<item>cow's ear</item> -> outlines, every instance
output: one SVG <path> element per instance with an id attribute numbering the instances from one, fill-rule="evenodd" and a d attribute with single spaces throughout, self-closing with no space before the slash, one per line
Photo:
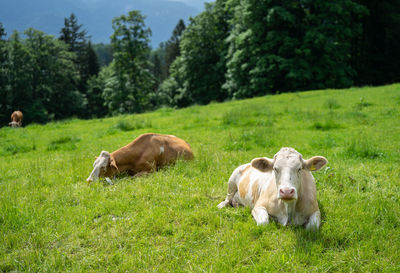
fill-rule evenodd
<path id="1" fill-rule="evenodd" d="M 110 161 L 110 165 L 113 169 L 114 167 L 119 173 L 119 170 L 114 159 L 111 159 Z"/>
<path id="2" fill-rule="evenodd" d="M 264 157 L 260 158 L 256 158 L 251 161 L 251 166 L 263 172 L 267 172 L 272 170 L 273 166 L 273 162 L 271 159 Z"/>
<path id="3" fill-rule="evenodd" d="M 309 159 L 304 162 L 304 169 L 311 171 L 317 171 L 327 164 L 327 162 L 328 162 L 326 158 L 322 156 L 315 156 Z"/>

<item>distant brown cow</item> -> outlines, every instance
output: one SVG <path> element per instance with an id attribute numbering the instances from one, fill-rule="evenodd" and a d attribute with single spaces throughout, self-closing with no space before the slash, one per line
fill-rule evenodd
<path id="1" fill-rule="evenodd" d="M 11 115 L 11 123 L 10 121 L 9 126 L 14 127 L 12 128 L 21 127 L 22 123 L 23 115 L 21 111 L 14 111 Z"/>
<path id="2" fill-rule="evenodd" d="M 95 161 L 93 165 L 94 168 L 87 180 L 87 182 L 95 181 L 100 177 L 113 177 L 122 172 L 126 172 L 132 175 L 139 175 L 155 171 L 159 168 L 172 163 L 180 157 L 188 160 L 193 158 L 192 150 L 189 144 L 183 140 L 173 135 L 165 135 L 149 133 L 140 136 L 127 145 L 111 153 L 103 150 L 100 155 Z"/>

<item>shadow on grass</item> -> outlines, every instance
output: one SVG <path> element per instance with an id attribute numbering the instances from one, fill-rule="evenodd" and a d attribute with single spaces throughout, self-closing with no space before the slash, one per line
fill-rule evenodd
<path id="1" fill-rule="evenodd" d="M 349 247 L 352 243 L 350 238 L 344 234 L 340 236 L 341 233 L 334 233 L 324 232 L 323 227 L 325 222 L 326 216 L 323 204 L 319 203 L 319 206 L 321 214 L 321 223 L 320 227 L 318 231 L 307 230 L 303 227 L 293 227 L 293 231 L 296 237 L 296 246 L 299 251 L 306 253 L 312 253 L 316 247 L 322 248 L 322 252 L 334 249 L 342 251 Z"/>

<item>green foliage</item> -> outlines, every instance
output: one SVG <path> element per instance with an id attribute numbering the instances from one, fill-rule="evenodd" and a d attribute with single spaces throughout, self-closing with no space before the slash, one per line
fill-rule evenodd
<path id="1" fill-rule="evenodd" d="M 98 58 L 99 65 L 102 67 L 107 66 L 112 62 L 113 56 L 112 52 L 112 48 L 110 44 L 106 44 L 100 43 L 98 44 L 94 44 L 93 47 L 94 51 L 95 51 Z"/>
<path id="2" fill-rule="evenodd" d="M 170 77 L 165 84 L 160 85 L 160 92 L 172 98 L 171 104 L 181 107 L 196 103 L 199 104 L 205 104 L 211 101 L 222 101 L 227 98 L 226 93 L 220 88 L 224 82 L 225 66 L 225 55 L 227 48 L 224 42 L 228 34 L 229 25 L 227 19 L 230 15 L 225 12 L 225 1 L 217 1 L 205 5 L 205 11 L 192 19 L 189 25 L 185 30 L 180 41 L 181 58 L 176 58 L 170 69 Z"/>
<path id="3" fill-rule="evenodd" d="M 398 150 L 400 146 L 399 110 L 387 115 L 387 109 L 399 109 L 397 102 L 400 84 L 387 86 L 290 93 L 181 109 L 163 108 L 149 113 L 90 120 L 70 120 L 39 125 L 32 124 L 20 129 L 0 128 L 0 271 L 17 272 L 148 272 L 326 272 L 398 272 L 400 262 L 400 193 L 398 185 L 400 156 Z M 272 157 L 282 147 L 295 147 L 306 159 L 316 155 L 325 156 L 329 162 L 327 167 L 315 173 L 318 200 L 323 223 L 319 232 L 308 232 L 302 227 L 284 227 L 273 222 L 265 226 L 256 226 L 248 207 L 219 209 L 215 206 L 225 198 L 228 180 L 234 168 L 261 156 Z M 180 161 L 155 173 L 140 177 L 118 176 L 111 185 L 99 182 L 88 185 L 85 180 L 91 171 L 95 157 L 103 150 L 111 152 L 127 144 L 141 134 L 147 132 L 173 134 L 186 140 L 192 147 L 195 157 L 191 162 Z M 116 129 L 114 134 L 107 133 L 110 128 L 124 120 L 133 125 L 136 121 L 151 122 L 151 126 L 127 131 Z M 346 127 L 322 131 L 311 127 L 317 116 L 320 121 L 330 118 Z M 373 104 L 356 113 L 353 106 L 360 102 L 360 97 Z M 17 153 L 4 152 L 5 147 L 12 144 L 36 149 L 16 148 Z M 323 104 L 334 99 L 341 107 L 331 110 Z M 259 126 L 253 121 L 270 119 L 274 122 L 271 126 Z M 225 123 L 229 112 L 236 116 L 236 121 Z M 58 143 L 59 149 L 48 150 L 50 143 Z"/>
<path id="4" fill-rule="evenodd" d="M 165 44 L 165 64 L 167 72 L 167 74 L 172 63 L 177 57 L 181 55 L 180 50 L 180 43 L 181 37 L 186 27 L 184 22 L 181 18 L 174 29 L 171 37 Z"/>
<path id="5" fill-rule="evenodd" d="M 24 123 L 29 123 L 33 121 L 40 122 L 45 122 L 51 119 L 58 119 L 68 117 L 80 112 L 83 106 L 84 98 L 76 88 L 76 83 L 78 79 L 74 62 L 75 55 L 69 52 L 65 44 L 42 32 L 33 29 L 29 29 L 24 32 L 26 39 L 21 39 L 20 35 L 16 32 L 11 36 L 6 44 L 6 50 L 8 53 L 8 58 L 3 68 L 6 76 L 6 82 L 5 87 L 2 92 L 0 107 L 2 112 L 7 113 L 3 120 L 3 124 L 9 121 L 9 117 L 13 111 L 18 109 L 25 113 Z"/>
<path id="6" fill-rule="evenodd" d="M 83 94 L 85 94 L 87 89 L 87 82 L 89 78 L 98 74 L 99 70 L 99 64 L 96 53 L 95 53 L 90 41 L 88 43 L 88 39 L 86 30 L 81 29 L 83 25 L 78 24 L 76 16 L 72 12 L 70 17 L 64 19 L 64 26 L 61 30 L 59 39 L 67 44 L 69 51 L 74 53 L 76 57 L 74 61 L 79 72 L 79 78 L 77 83 L 77 87 L 79 91 Z M 81 116 L 88 116 L 89 111 L 85 111 L 78 113 Z M 89 104 L 93 102 L 89 100 Z"/>
<path id="7" fill-rule="evenodd" d="M 362 24 L 363 30 L 362 34 L 355 39 L 353 43 L 352 62 L 357 72 L 357 77 L 354 78 L 356 85 L 375 85 L 391 83 L 400 81 L 400 63 L 392 60 L 400 59 L 400 42 L 398 38 L 400 35 L 400 6 L 399 1 L 379 0 L 356 0 L 354 1 L 364 6 L 368 12 L 364 17 Z"/>
<path id="8" fill-rule="evenodd" d="M 112 62 L 110 65 L 102 68 L 98 75 L 90 78 L 87 83 L 88 88 L 86 96 L 88 101 L 86 108 L 88 112 L 94 117 L 101 117 L 106 116 L 109 112 L 108 113 L 109 108 L 107 107 L 106 100 L 108 94 L 105 92 L 107 84 L 114 76 L 114 68 Z"/>
<path id="9" fill-rule="evenodd" d="M 115 76 L 106 83 L 105 95 L 103 96 L 105 100 L 110 112 L 114 114 L 122 114 L 127 113 L 142 112 L 149 107 L 149 95 L 152 91 L 153 83 L 154 79 L 149 71 L 150 64 L 148 60 L 148 56 L 150 52 L 149 41 L 149 37 L 151 34 L 151 30 L 145 27 L 144 18 L 139 11 L 129 11 L 128 15 L 124 15 L 114 18 L 112 24 L 114 32 L 111 38 L 111 44 L 113 48 L 113 56 L 114 60 Z"/>
<path id="10" fill-rule="evenodd" d="M 295 2 L 291 1 L 261 1 L 245 0 L 235 6 L 235 16 L 232 20 L 233 29 L 227 40 L 229 44 L 227 77 L 224 86 L 232 97 L 237 98 L 250 97 L 278 91 L 299 90 L 314 88 L 344 87 L 351 85 L 354 73 L 350 65 L 351 38 L 361 33 L 357 19 L 361 13 L 359 6 L 350 0 L 316 1 Z"/>

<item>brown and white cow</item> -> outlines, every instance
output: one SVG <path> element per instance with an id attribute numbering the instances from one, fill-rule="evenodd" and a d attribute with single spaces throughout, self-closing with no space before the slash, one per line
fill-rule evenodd
<path id="1" fill-rule="evenodd" d="M 111 153 L 106 151 L 102 151 L 95 161 L 93 165 L 94 168 L 87 180 L 87 182 L 95 181 L 100 177 L 113 177 L 122 172 L 126 172 L 132 175 L 140 175 L 155 171 L 161 167 L 172 163 L 180 157 L 189 160 L 193 158 L 193 154 L 190 145 L 182 139 L 172 135 L 165 135 L 149 133 L 141 135 L 127 145 Z"/>
<path id="2" fill-rule="evenodd" d="M 232 174 L 228 182 L 228 193 L 226 199 L 218 205 L 218 208 L 222 208 L 230 204 L 235 207 L 238 205 L 248 206 L 252 208 L 252 215 L 258 225 L 267 224 L 270 218 L 284 225 L 304 225 L 308 229 L 318 229 L 320 224 L 320 213 L 316 197 L 316 186 L 314 178 L 310 171 L 316 171 L 322 168 L 327 163 L 327 159 L 321 156 L 314 156 L 307 160 L 303 159 L 301 154 L 294 149 L 284 147 L 271 159 L 265 157 L 253 159 L 250 163 L 239 166 Z"/>
<path id="3" fill-rule="evenodd" d="M 14 111 L 11 115 L 11 123 L 10 121 L 9 126 L 13 127 L 13 128 L 17 127 L 21 127 L 22 123 L 23 115 L 21 111 Z"/>

